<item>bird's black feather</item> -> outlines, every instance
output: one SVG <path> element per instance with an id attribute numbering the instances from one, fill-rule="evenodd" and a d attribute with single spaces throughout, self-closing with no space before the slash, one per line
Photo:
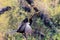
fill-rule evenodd
<path id="1" fill-rule="evenodd" d="M 17 32 L 21 33 L 25 33 L 25 28 L 24 24 L 22 24 L 17 31 Z"/>
<path id="2" fill-rule="evenodd" d="M 21 33 L 25 33 L 25 29 L 26 25 L 24 25 L 28 22 L 28 18 L 26 18 L 22 21 L 21 25 L 17 31 L 17 32 Z"/>
<path id="3" fill-rule="evenodd" d="M 30 26 L 32 23 L 32 19 L 29 19 Z"/>

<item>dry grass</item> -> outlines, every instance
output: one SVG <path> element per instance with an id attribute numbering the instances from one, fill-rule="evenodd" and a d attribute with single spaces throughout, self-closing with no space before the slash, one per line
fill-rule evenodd
<path id="1" fill-rule="evenodd" d="M 11 20 L 9 21 L 10 16 L 8 16 L 8 15 L 12 14 L 13 17 L 18 19 L 17 20 L 18 20 L 18 22 L 20 22 L 20 20 L 22 20 L 22 18 L 24 18 L 25 17 L 25 15 L 22 15 L 22 16 L 18 14 L 18 12 L 17 12 L 19 8 L 18 8 L 19 4 L 17 0 L 0 0 L 0 9 L 6 7 L 6 6 L 16 7 L 15 8 L 11 10 L 11 13 L 8 12 L 6 12 L 0 16 L 0 31 L 7 31 L 8 28 L 10 25 L 8 24 L 8 22 L 11 22 Z M 34 0 L 34 5 L 40 10 L 45 12 L 46 13 L 53 16 L 59 13 L 60 13 L 60 6 L 58 5 L 59 0 L 57 0 L 56 1 L 54 0 L 54 1 L 51 1 L 51 0 Z M 0 33 L 0 40 L 3 40 L 3 33 Z M 24 14 L 26 13 L 26 15 L 30 17 L 31 14 L 33 13 L 27 15 L 27 13 L 25 11 L 20 11 Z M 52 8 L 52 6 L 51 5 L 54 5 L 55 6 L 55 8 Z M 17 28 L 17 26 L 16 25 L 14 25 Z M 11 28 L 15 28 L 13 26 Z M 33 12 L 33 11 L 32 11 Z M 51 17 L 51 16 L 50 16 Z M 21 19 L 20 19 L 21 18 Z M 15 20 L 15 19 L 14 19 Z M 14 21 L 15 22 L 15 21 Z M 17 24 L 17 23 L 16 23 Z"/>

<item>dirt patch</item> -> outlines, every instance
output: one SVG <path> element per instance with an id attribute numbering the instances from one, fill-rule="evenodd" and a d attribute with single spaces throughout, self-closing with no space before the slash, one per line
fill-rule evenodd
<path id="1" fill-rule="evenodd" d="M 3 33 L 0 32 L 0 40 L 4 40 Z"/>

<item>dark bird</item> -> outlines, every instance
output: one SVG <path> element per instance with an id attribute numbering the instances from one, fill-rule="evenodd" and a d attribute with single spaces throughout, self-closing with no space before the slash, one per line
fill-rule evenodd
<path id="1" fill-rule="evenodd" d="M 32 21 L 28 22 L 28 18 L 25 18 L 22 22 L 20 26 L 17 31 L 18 33 L 22 33 L 27 40 L 27 36 L 25 36 L 32 33 L 32 31 L 31 24 L 29 24 L 33 21 L 30 19 Z"/>
<path id="2" fill-rule="evenodd" d="M 8 6 L 4 8 L 3 7 L 0 11 L 0 14 L 2 14 L 6 11 L 8 11 L 12 9 L 10 8 L 12 7 Z"/>

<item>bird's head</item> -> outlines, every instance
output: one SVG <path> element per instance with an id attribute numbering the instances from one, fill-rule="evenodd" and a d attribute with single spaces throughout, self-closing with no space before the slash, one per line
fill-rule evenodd
<path id="1" fill-rule="evenodd" d="M 29 22 L 28 21 L 28 18 L 26 18 L 22 21 L 25 23 Z"/>
<path id="2" fill-rule="evenodd" d="M 23 21 L 23 23 L 26 23 L 30 25 L 32 24 L 32 18 L 31 18 L 28 20 L 27 16 Z"/>

